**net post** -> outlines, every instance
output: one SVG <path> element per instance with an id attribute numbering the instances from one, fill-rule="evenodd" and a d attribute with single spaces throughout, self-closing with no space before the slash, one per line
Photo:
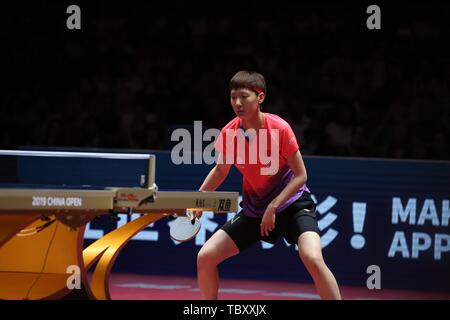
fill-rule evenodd
<path id="1" fill-rule="evenodd" d="M 155 187 L 155 173 L 156 157 L 155 155 L 151 155 L 149 156 L 148 175 L 147 184 L 147 188 L 150 189 Z"/>

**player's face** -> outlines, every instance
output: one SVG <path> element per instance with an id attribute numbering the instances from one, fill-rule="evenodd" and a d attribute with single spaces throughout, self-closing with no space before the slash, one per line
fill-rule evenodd
<path id="1" fill-rule="evenodd" d="M 248 119 L 255 115 L 259 109 L 260 99 L 257 94 L 253 91 L 248 89 L 239 89 L 237 90 L 233 89 L 230 94 L 230 98 L 231 104 L 235 113 L 239 118 Z"/>

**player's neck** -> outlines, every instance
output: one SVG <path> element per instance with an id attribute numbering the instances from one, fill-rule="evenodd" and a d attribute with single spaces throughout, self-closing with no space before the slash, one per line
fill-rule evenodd
<path id="1" fill-rule="evenodd" d="M 253 129 L 258 130 L 265 127 L 264 126 L 265 118 L 265 114 L 259 110 L 258 111 L 253 117 L 246 119 L 241 119 L 241 126 L 245 129 L 243 130 Z"/>

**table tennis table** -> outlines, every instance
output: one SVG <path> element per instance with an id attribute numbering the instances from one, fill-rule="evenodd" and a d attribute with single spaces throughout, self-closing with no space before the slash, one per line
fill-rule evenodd
<path id="1" fill-rule="evenodd" d="M 156 157 L 151 154 L 76 152 L 0 150 L 0 299 L 111 299 L 108 283 L 111 270 L 117 256 L 131 238 L 149 225 L 167 216 L 185 215 L 188 210 L 211 211 L 217 213 L 237 212 L 238 206 L 238 192 L 160 191 L 155 181 L 155 169 Z M 139 213 L 140 217 L 110 232 L 87 247 L 83 248 L 84 232 L 87 224 L 99 215 L 115 215 L 119 213 Z M 75 288 L 68 285 L 72 276 L 78 276 L 80 285 Z M 93 269 L 89 282 L 87 271 Z"/>

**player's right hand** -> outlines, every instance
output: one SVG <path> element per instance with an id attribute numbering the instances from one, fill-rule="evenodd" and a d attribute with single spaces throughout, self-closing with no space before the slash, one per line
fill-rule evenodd
<path id="1" fill-rule="evenodd" d="M 187 216 L 191 219 L 189 220 L 194 220 L 195 218 L 200 219 L 203 213 L 202 211 L 196 210 L 187 210 Z"/>

